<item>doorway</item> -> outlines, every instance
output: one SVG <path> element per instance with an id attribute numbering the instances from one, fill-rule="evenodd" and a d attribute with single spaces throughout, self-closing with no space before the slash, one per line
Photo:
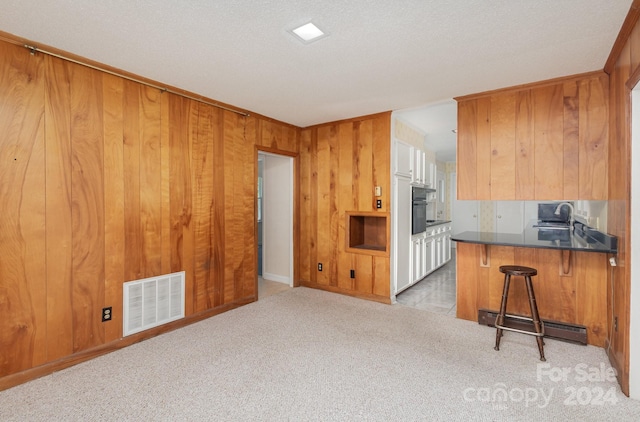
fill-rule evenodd
<path id="1" fill-rule="evenodd" d="M 285 290 L 293 286 L 293 157 L 263 152 L 258 152 L 258 159 L 257 222 L 258 232 L 257 244 L 258 252 L 258 295 L 259 299 Z"/>

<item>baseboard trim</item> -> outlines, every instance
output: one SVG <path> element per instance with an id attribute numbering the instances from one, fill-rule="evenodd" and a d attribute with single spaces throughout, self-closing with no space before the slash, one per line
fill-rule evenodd
<path id="1" fill-rule="evenodd" d="M 266 280 L 278 282 L 283 283 L 289 285 L 291 285 L 291 278 L 287 276 L 285 276 L 269 273 L 263 272 L 262 278 Z"/>
<path id="2" fill-rule="evenodd" d="M 126 347 L 131 345 L 186 326 L 256 301 L 257 297 L 251 296 L 230 304 L 225 305 L 196 314 L 190 315 L 182 319 L 110 342 L 96 347 L 79 352 L 61 359 L 0 378 L 0 391 L 2 391 L 27 382 L 53 373 L 92 359 Z"/>
<path id="3" fill-rule="evenodd" d="M 386 304 L 391 304 L 391 297 L 384 297 L 372 294 L 356 292 L 342 289 L 334 286 L 324 285 L 308 281 L 300 280 L 298 285 L 305 287 L 322 290 L 354 297 Z"/>
<path id="4" fill-rule="evenodd" d="M 549 337 L 585 345 L 587 344 L 587 330 L 585 326 L 548 320 L 543 320 L 544 326 L 545 337 Z M 534 331 L 533 322 L 512 318 L 506 316 L 504 326 L 532 332 Z M 478 310 L 478 323 L 483 325 L 494 326 L 495 320 L 498 312 L 484 309 Z"/>

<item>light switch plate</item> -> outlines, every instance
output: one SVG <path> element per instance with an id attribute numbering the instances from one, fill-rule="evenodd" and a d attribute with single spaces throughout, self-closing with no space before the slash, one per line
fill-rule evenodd
<path id="1" fill-rule="evenodd" d="M 375 186 L 375 196 L 381 196 L 381 187 L 379 186 Z"/>

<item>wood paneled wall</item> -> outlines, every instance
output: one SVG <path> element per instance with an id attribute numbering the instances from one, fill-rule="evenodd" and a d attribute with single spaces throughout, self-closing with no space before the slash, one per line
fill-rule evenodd
<path id="1" fill-rule="evenodd" d="M 612 317 L 618 318 L 618 330 L 611 333 L 608 351 L 610 361 L 617 371 L 622 390 L 625 394 L 629 395 L 629 368 L 630 300 L 631 280 L 629 259 L 631 224 L 630 209 L 631 187 L 631 114 L 630 91 L 640 78 L 640 1 L 634 0 L 629 13 L 605 69 L 610 75 L 610 115 L 609 126 L 610 134 L 608 175 L 609 179 L 609 194 L 607 227 L 609 232 L 618 237 L 617 266 L 612 268 L 608 278 L 608 291 L 613 292 L 608 301 L 609 325 Z"/>
<path id="2" fill-rule="evenodd" d="M 345 224 L 347 211 L 368 211 L 388 214 L 390 209 L 390 112 L 351 120 L 331 123 L 304 129 L 301 134 L 300 153 L 300 284 L 385 302 L 390 302 L 390 263 L 387 248 L 387 256 L 375 256 L 365 253 L 346 253 Z M 382 196 L 378 198 L 374 196 L 374 186 L 381 186 Z M 376 209 L 375 199 L 382 199 L 382 209 Z M 350 279 L 350 269 L 356 270 L 356 278 Z M 317 271 L 318 263 L 323 263 L 323 271 Z"/>
<path id="3" fill-rule="evenodd" d="M 540 317 L 545 319 L 587 326 L 587 340 L 589 344 L 603 347 L 608 334 L 606 285 L 607 269 L 607 254 L 588 252 L 571 252 L 569 275 L 559 275 L 562 264 L 562 251 L 548 249 L 520 248 L 501 246 L 487 246 L 489 266 L 480 266 L 483 245 L 464 243 L 457 243 L 457 287 L 459 291 L 464 290 L 467 294 L 458 296 L 457 307 L 457 317 L 477 321 L 478 309 L 486 309 L 498 312 L 501 303 L 504 275 L 498 271 L 501 265 L 512 265 L 515 261 L 519 265 L 534 267 L 538 270 L 538 275 L 532 278 Z M 531 315 L 525 287 L 521 277 L 513 278 L 507 308 L 508 313 L 523 315 Z"/>
<path id="4" fill-rule="evenodd" d="M 457 161 L 458 199 L 498 200 L 607 199 L 608 109 L 608 75 L 603 72 L 588 74 L 458 98 L 458 140 L 459 144 Z"/>
<path id="5" fill-rule="evenodd" d="M 193 316 L 257 299 L 255 206 L 257 147 L 297 155 L 300 129 L 260 117 L 247 117 L 43 54 L 32 55 L 24 48 L 0 41 L 0 262 L 0 382 L 10 375 L 61 359 L 73 360 L 75 356 L 116 341 L 122 337 L 122 282 L 179 271 L 186 271 L 186 316 Z M 101 323 L 102 307 L 113 306 L 113 321 Z"/>

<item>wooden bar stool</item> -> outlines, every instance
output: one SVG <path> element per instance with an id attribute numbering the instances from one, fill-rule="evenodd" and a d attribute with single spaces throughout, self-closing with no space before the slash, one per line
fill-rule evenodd
<path id="1" fill-rule="evenodd" d="M 496 318 L 494 326 L 497 328 L 496 336 L 495 351 L 499 350 L 500 341 L 504 330 L 512 331 L 535 336 L 537 341 L 541 361 L 546 361 L 543 348 L 544 324 L 540 319 L 535 298 L 531 277 L 537 275 L 537 270 L 529 267 L 510 265 L 499 267 L 500 272 L 505 274 L 503 292 L 500 310 Z M 523 276 L 525 281 L 531 312 L 531 318 L 517 315 L 506 314 L 507 302 L 511 276 Z M 503 324 L 506 316 L 512 318 L 529 321 L 533 321 L 534 332 L 507 327 Z"/>

